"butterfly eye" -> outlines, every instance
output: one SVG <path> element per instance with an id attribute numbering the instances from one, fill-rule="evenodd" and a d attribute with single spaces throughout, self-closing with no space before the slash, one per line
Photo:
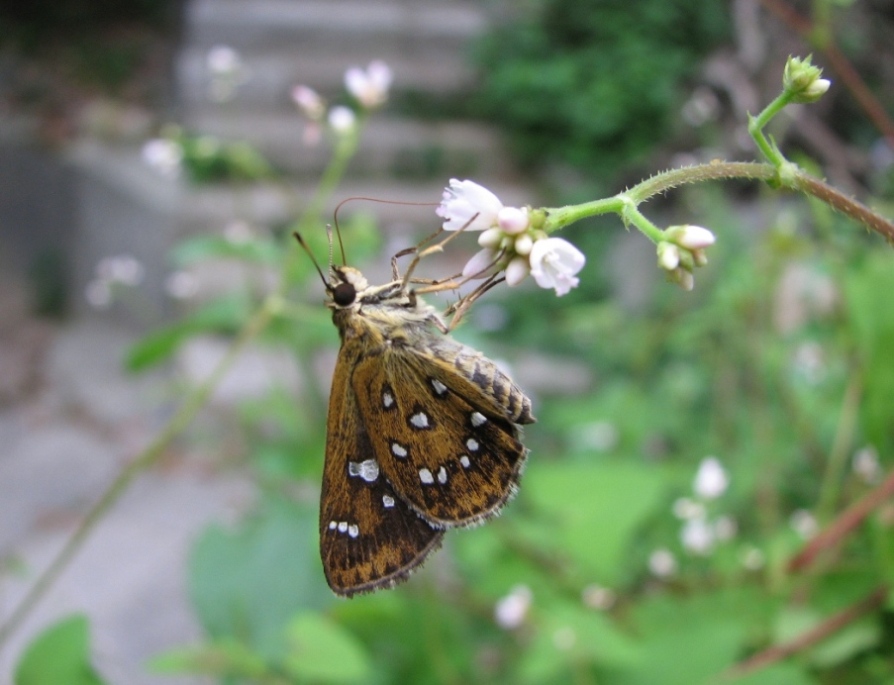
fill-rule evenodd
<path id="1" fill-rule="evenodd" d="M 345 282 L 335 286 L 332 292 L 333 300 L 337 305 L 342 307 L 350 305 L 355 301 L 356 295 L 356 289 L 353 284 Z"/>

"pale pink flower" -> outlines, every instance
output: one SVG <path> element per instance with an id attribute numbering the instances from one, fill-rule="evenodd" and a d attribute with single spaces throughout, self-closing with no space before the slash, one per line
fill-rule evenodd
<path id="1" fill-rule="evenodd" d="M 356 67 L 352 67 L 345 72 L 345 85 L 349 93 L 366 109 L 371 109 L 381 105 L 387 100 L 388 93 L 392 80 L 392 72 L 388 65 L 382 61 L 377 60 L 370 63 L 366 70 Z"/>
<path id="2" fill-rule="evenodd" d="M 564 295 L 579 284 L 579 279 L 574 276 L 584 267 L 585 257 L 575 246 L 561 238 L 545 238 L 534 243 L 529 256 L 531 273 L 538 285 L 543 288 L 553 288 L 558 296 Z"/>
<path id="3" fill-rule="evenodd" d="M 436 210 L 436 214 L 444 219 L 443 229 L 449 231 L 463 230 L 470 231 L 480 231 L 491 228 L 496 227 L 498 215 L 503 206 L 498 197 L 489 190 L 471 180 L 463 180 L 451 179 L 449 185 L 444 191 L 441 202 Z"/>

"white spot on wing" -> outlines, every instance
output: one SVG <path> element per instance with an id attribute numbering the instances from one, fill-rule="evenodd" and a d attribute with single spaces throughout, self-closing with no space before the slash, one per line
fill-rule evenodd
<path id="1" fill-rule="evenodd" d="M 414 427 L 419 428 L 425 428 L 429 427 L 429 420 L 427 415 L 423 412 L 419 412 L 411 416 L 410 422 Z"/>
<path id="2" fill-rule="evenodd" d="M 442 484 L 446 484 L 448 477 L 447 471 L 444 466 L 441 466 L 438 472 L 437 477 L 438 482 Z"/>
<path id="3" fill-rule="evenodd" d="M 419 469 L 419 476 L 422 483 L 426 484 L 430 484 L 434 482 L 434 478 L 431 472 L 427 468 Z"/>
<path id="4" fill-rule="evenodd" d="M 472 452 L 478 451 L 479 447 L 478 441 L 473 438 L 469 438 L 466 443 L 467 448 Z"/>
<path id="5" fill-rule="evenodd" d="M 443 384 L 443 383 L 436 379 L 431 379 L 431 383 L 433 388 L 438 395 L 444 395 L 447 391 L 447 386 Z"/>
<path id="6" fill-rule="evenodd" d="M 382 499 L 384 507 L 388 508 L 392 508 L 395 504 L 395 499 L 388 495 L 383 495 Z"/>
<path id="7" fill-rule="evenodd" d="M 364 480 L 368 482 L 373 482 L 378 478 L 379 472 L 379 467 L 376 459 L 367 459 L 360 463 L 354 462 L 349 462 L 349 475 L 355 477 L 359 476 Z"/>
<path id="8" fill-rule="evenodd" d="M 406 448 L 395 441 L 391 446 L 391 450 L 394 455 L 402 458 L 406 457 L 408 453 Z"/>
<path id="9" fill-rule="evenodd" d="M 482 425 L 487 422 L 487 418 L 482 414 L 478 412 L 473 412 L 471 416 L 471 422 L 473 427 L 478 427 Z"/>
<path id="10" fill-rule="evenodd" d="M 461 455 L 459 459 L 462 466 L 467 469 L 469 468 L 471 463 L 469 457 L 466 455 Z"/>
<path id="11" fill-rule="evenodd" d="M 348 526 L 347 522 L 343 521 L 342 521 L 338 523 L 337 527 L 339 532 L 343 533 L 347 531 L 348 527 Z"/>
<path id="12" fill-rule="evenodd" d="M 394 399 L 392 395 L 388 392 L 383 392 L 382 396 L 382 400 L 384 408 L 391 408 L 394 404 Z"/>
<path id="13" fill-rule="evenodd" d="M 330 521 L 329 526 L 328 526 L 330 530 L 332 530 L 336 529 L 337 525 L 338 525 L 336 521 Z"/>
<path id="14" fill-rule="evenodd" d="M 353 538 L 358 537 L 359 533 L 359 527 L 355 524 L 351 524 L 348 528 L 348 535 Z"/>

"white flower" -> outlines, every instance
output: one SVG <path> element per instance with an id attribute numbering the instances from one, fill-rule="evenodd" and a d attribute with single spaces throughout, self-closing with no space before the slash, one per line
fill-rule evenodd
<path id="1" fill-rule="evenodd" d="M 530 257 L 531 273 L 538 285 L 543 288 L 553 288 L 558 296 L 562 296 L 578 285 L 579 281 L 575 276 L 583 267 L 585 263 L 585 256 L 573 245 L 561 238 L 546 238 L 535 242 L 531 250 Z"/>
<path id="2" fill-rule="evenodd" d="M 510 593 L 499 600 L 494 608 L 494 617 L 497 624 L 503 629 L 513 629 L 519 627 L 523 622 L 530 608 L 533 596 L 530 588 L 524 585 L 518 585 L 511 589 Z"/>
<path id="3" fill-rule="evenodd" d="M 684 520 L 698 518 L 702 518 L 706 515 L 705 506 L 701 503 L 688 498 L 679 498 L 674 503 L 672 507 L 673 514 L 679 519 Z"/>
<path id="4" fill-rule="evenodd" d="M 448 186 L 444 191 L 441 203 L 436 210 L 436 214 L 445 220 L 443 224 L 443 229 L 449 231 L 463 230 L 470 231 L 479 231 L 496 227 L 498 215 L 503 206 L 499 199 L 491 191 L 472 181 L 451 179 Z"/>
<path id="5" fill-rule="evenodd" d="M 805 539 L 809 539 L 816 535 L 819 527 L 815 517 L 807 510 L 800 509 L 793 512 L 790 518 L 789 523 L 795 532 Z"/>
<path id="6" fill-rule="evenodd" d="M 672 552 L 664 547 L 656 550 L 650 555 L 648 563 L 649 569 L 652 574 L 659 578 L 667 578 L 673 575 L 677 572 L 678 566 L 677 561 Z"/>
<path id="7" fill-rule="evenodd" d="M 164 176 L 173 177 L 179 174 L 183 157 L 183 149 L 177 142 L 163 138 L 149 140 L 143 145 L 141 155 L 144 162 Z"/>
<path id="8" fill-rule="evenodd" d="M 879 481 L 882 475 L 882 470 L 879 461 L 879 456 L 877 450 L 871 445 L 862 448 L 856 452 L 853 458 L 853 471 L 864 480 L 868 485 Z"/>
<path id="9" fill-rule="evenodd" d="M 211 48 L 207 54 L 206 59 L 207 66 L 211 72 L 217 75 L 227 76 L 237 74 L 243 67 L 243 63 L 241 57 L 237 51 L 231 47 L 223 45 L 219 45 Z"/>
<path id="10" fill-rule="evenodd" d="M 719 461 L 716 457 L 707 457 L 701 461 L 693 485 L 693 490 L 697 496 L 707 500 L 714 499 L 722 495 L 728 487 L 729 481 L 727 474 Z"/>
<path id="11" fill-rule="evenodd" d="M 357 67 L 353 67 L 347 70 L 344 77 L 346 89 L 364 108 L 371 109 L 384 103 L 387 99 L 388 91 L 392 81 L 392 70 L 382 61 L 377 60 L 370 63 L 365 71 Z"/>
<path id="12" fill-rule="evenodd" d="M 356 117 L 354 113 L 350 108 L 342 106 L 336 106 L 331 109 L 329 113 L 328 120 L 329 125 L 336 133 L 345 134 L 352 131 L 356 123 Z"/>
<path id="13" fill-rule="evenodd" d="M 705 555 L 709 553 L 713 547 L 715 542 L 715 536 L 713 528 L 705 519 L 698 518 L 689 520 L 685 523 L 681 532 L 681 541 L 684 548 L 694 554 L 701 555 Z"/>

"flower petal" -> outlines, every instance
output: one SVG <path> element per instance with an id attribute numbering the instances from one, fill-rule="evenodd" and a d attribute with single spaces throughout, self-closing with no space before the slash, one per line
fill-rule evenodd
<path id="1" fill-rule="evenodd" d="M 530 254 L 531 274 L 540 287 L 547 288 L 553 288 L 558 296 L 566 294 L 580 283 L 575 276 L 583 267 L 585 263 L 585 257 L 575 246 L 561 238 L 547 238 L 535 242 Z"/>
<path id="2" fill-rule="evenodd" d="M 489 190 L 470 180 L 463 180 L 451 179 L 449 186 L 445 189 L 441 202 L 436 210 L 436 214 L 445 220 L 443 224 L 443 229 L 449 231 L 463 230 L 470 231 L 481 231 L 496 226 L 497 220 L 497 215 L 503 206 L 499 199 Z"/>

